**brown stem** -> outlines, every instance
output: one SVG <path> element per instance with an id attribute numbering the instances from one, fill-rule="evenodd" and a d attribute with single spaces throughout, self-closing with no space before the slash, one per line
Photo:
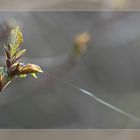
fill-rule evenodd
<path id="1" fill-rule="evenodd" d="M 2 81 L 1 82 L 0 88 L 0 92 L 4 90 L 3 89 L 7 86 L 8 86 L 8 84 L 12 81 L 8 78 L 10 77 L 3 77 Z"/>

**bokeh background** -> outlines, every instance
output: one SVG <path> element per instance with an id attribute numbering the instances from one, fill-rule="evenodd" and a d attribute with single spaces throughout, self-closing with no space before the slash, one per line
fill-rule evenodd
<path id="1" fill-rule="evenodd" d="M 136 128 L 140 128 L 140 122 L 123 115 L 101 104 L 87 95 L 83 93 L 76 88 L 72 87 L 71 84 L 88 91 L 105 101 L 139 118 L 140 114 L 139 107 L 140 109 L 140 45 L 140 27 L 140 12 L 138 11 L 133 12 L 98 11 L 77 12 L 75 11 L 27 11 L 1 11 L 0 14 L 1 56 L 1 63 L 3 63 L 3 44 L 6 41 L 8 33 L 8 27 L 19 25 L 23 33 L 24 39 L 24 43 L 22 47 L 27 49 L 27 52 L 23 61 L 35 63 L 41 66 L 45 73 L 38 75 L 39 79 L 35 79 L 30 76 L 24 79 L 17 79 L 6 88 L 0 95 L 0 128 L 53 128 Z M 80 58 L 73 57 L 73 40 L 76 35 L 83 32 L 88 32 L 91 36 L 91 40 L 86 54 Z M 70 63 L 72 59 L 75 63 Z"/>
<path id="2" fill-rule="evenodd" d="M 0 0 L 0 9 L 3 10 L 139 10 L 140 8 L 140 1 L 138 0 L 50 0 L 35 0 L 37 1 L 31 0 L 14 0 L 10 1 L 6 0 Z"/>

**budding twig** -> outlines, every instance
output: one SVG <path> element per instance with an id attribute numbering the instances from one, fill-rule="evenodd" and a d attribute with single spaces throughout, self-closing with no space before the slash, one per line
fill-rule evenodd
<path id="1" fill-rule="evenodd" d="M 26 74 L 30 74 L 34 77 L 37 78 L 36 73 L 41 72 L 43 72 L 40 67 L 34 64 L 29 64 L 31 63 L 25 64 L 21 63 L 20 60 L 25 53 L 26 51 L 26 49 L 22 49 L 22 51 L 20 46 L 22 42 L 23 44 L 23 36 L 19 28 L 19 27 L 14 28 L 16 29 L 11 30 L 10 34 L 9 34 L 7 46 L 5 45 L 4 44 L 5 61 L 5 65 L 4 67 L 0 67 L 0 91 L 2 91 L 14 78 L 18 77 L 18 76 L 22 78 L 22 77 L 26 77 Z"/>

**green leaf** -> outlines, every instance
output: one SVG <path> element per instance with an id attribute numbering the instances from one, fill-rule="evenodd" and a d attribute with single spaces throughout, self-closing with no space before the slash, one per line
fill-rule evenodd
<path id="1" fill-rule="evenodd" d="M 37 65 L 28 63 L 29 64 L 27 64 L 22 67 L 21 68 L 19 71 L 21 74 L 25 74 L 34 73 L 40 72 L 41 74 L 43 72 L 41 68 Z"/>
<path id="2" fill-rule="evenodd" d="M 31 73 L 31 74 L 34 78 L 38 78 L 35 73 Z"/>
<path id="3" fill-rule="evenodd" d="M 10 55 L 11 57 L 10 52 L 4 44 L 4 50 L 6 58 L 6 59 L 10 59 Z"/>
<path id="4" fill-rule="evenodd" d="M 26 74 L 22 74 L 18 76 L 20 76 L 20 78 L 25 78 L 26 76 Z"/>
<path id="5" fill-rule="evenodd" d="M 23 50 L 18 51 L 14 57 L 15 57 L 14 62 L 19 61 L 24 54 L 25 54 L 26 50 L 27 49 L 23 49 Z"/>
<path id="6" fill-rule="evenodd" d="M 27 49 L 23 49 L 23 50 L 18 51 L 16 55 L 16 57 L 20 57 L 20 56 L 25 54 L 26 50 Z"/>
<path id="7" fill-rule="evenodd" d="M 17 27 L 11 31 L 9 35 L 9 41 L 8 42 L 10 43 L 8 43 L 11 47 L 11 51 L 12 57 L 14 53 L 15 55 L 15 53 L 19 47 L 19 46 L 23 41 L 23 37 L 21 32 L 19 28 L 20 27 Z"/>
<path id="8" fill-rule="evenodd" d="M 7 75 L 6 71 L 4 67 L 0 67 L 0 73 L 3 75 Z"/>

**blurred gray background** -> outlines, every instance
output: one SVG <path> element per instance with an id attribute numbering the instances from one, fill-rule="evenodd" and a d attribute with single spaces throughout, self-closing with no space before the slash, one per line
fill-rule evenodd
<path id="1" fill-rule="evenodd" d="M 117 107 L 135 116 L 140 117 L 140 102 L 140 27 L 140 12 L 118 12 L 112 11 L 84 12 L 69 12 L 63 11 L 59 12 L 55 11 L 34 11 L 30 12 L 18 11 L 12 12 L 0 11 L 0 22 L 3 27 L 6 24 L 18 24 L 22 30 L 24 38 L 24 43 L 22 47 L 27 49 L 27 52 L 23 61 L 35 63 L 39 65 L 43 68 L 44 72 L 42 75 L 38 75 L 39 79 L 35 79 L 29 76 L 25 79 L 20 79 L 18 78 L 5 89 L 0 95 L 0 128 L 81 128 L 140 128 L 140 122 L 133 120 L 99 103 L 81 92 L 64 81 L 69 82 L 76 86 L 91 92 L 100 98 Z M 71 54 L 73 50 L 73 40 L 74 36 L 82 32 L 89 32 L 91 35 L 91 40 L 88 51 L 85 56 L 80 59 L 76 60 L 74 64 L 70 64 Z M 5 40 L 6 37 L 1 39 L 1 49 L 0 54 L 3 55 L 3 48 L 2 44 Z"/>
<path id="2" fill-rule="evenodd" d="M 139 10 L 140 8 L 140 1 L 138 0 L 50 0 L 35 0 L 37 1 L 31 0 L 14 0 L 10 1 L 6 0 L 0 0 L 0 9 L 3 10 Z"/>

